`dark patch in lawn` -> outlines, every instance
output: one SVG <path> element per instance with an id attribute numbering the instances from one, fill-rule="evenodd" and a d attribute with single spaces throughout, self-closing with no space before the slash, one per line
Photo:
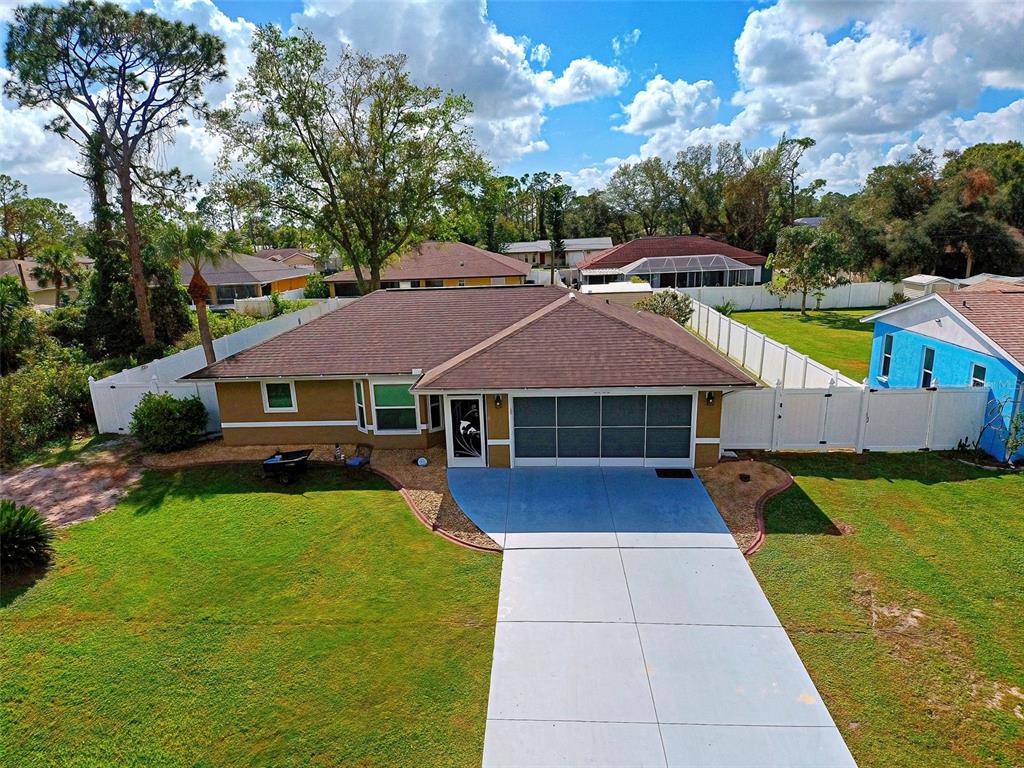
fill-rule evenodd
<path id="1" fill-rule="evenodd" d="M 0 584 L 0 608 L 5 608 L 14 603 L 24 594 L 31 590 L 34 585 L 46 576 L 49 568 L 41 568 L 20 574 L 15 577 L 5 577 Z"/>
<path id="2" fill-rule="evenodd" d="M 781 453 L 773 454 L 749 451 L 743 454 L 759 460 L 768 460 L 783 466 L 796 475 L 834 480 L 874 480 L 878 479 L 892 481 L 910 479 L 925 485 L 976 480 L 981 478 L 994 479 L 1013 479 L 1014 473 L 1008 469 L 1001 472 L 973 467 L 950 458 L 946 453 L 933 452 L 901 453 L 898 461 L 888 461 L 885 453 Z"/>
<path id="3" fill-rule="evenodd" d="M 792 316 L 800 322 L 824 326 L 835 330 L 852 331 L 869 334 L 873 333 L 873 325 L 866 323 L 861 323 L 859 318 L 848 315 L 826 311 L 814 311 L 807 315 L 796 314 Z"/>
<path id="4" fill-rule="evenodd" d="M 840 536 L 842 532 L 809 496 L 799 486 L 795 485 L 788 490 L 768 502 L 765 509 L 765 520 L 767 535 L 780 534 Z"/>

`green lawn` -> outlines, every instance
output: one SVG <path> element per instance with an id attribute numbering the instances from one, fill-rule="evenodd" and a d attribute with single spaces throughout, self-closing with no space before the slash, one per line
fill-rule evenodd
<path id="1" fill-rule="evenodd" d="M 752 566 L 861 767 L 886 766 L 1021 766 L 1024 753 L 1024 593 L 1024 476 L 975 469 L 936 454 L 872 455 L 782 455 L 777 459 L 794 474 L 797 485 L 769 503 L 766 512 L 768 536 L 765 548 L 751 559 Z"/>
<path id="2" fill-rule="evenodd" d="M 55 568 L 22 594 L 6 594 L 0 616 L 0 764 L 16 766 L 478 766 L 481 757 L 501 560 L 496 556 L 464 550 L 428 532 L 413 516 L 398 493 L 376 478 L 345 479 L 337 470 L 316 469 L 302 482 L 286 488 L 256 479 L 252 466 L 146 474 L 141 484 L 113 511 L 61 534 Z"/>
<path id="3" fill-rule="evenodd" d="M 799 311 L 777 310 L 763 311 L 736 312 L 730 317 L 768 336 L 860 382 L 868 375 L 873 329 L 873 325 L 860 323 L 859 319 L 879 310 L 876 309 L 857 309 L 830 311 L 809 311 L 807 315 L 801 315 Z"/>

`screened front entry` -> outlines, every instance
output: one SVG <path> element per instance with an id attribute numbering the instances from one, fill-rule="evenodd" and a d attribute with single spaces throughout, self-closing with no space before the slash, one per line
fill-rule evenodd
<path id="1" fill-rule="evenodd" d="M 571 396 L 547 397 L 513 397 L 513 462 L 518 466 L 541 465 L 583 465 L 685 467 L 693 467 L 693 435 L 694 403 L 692 395 Z"/>

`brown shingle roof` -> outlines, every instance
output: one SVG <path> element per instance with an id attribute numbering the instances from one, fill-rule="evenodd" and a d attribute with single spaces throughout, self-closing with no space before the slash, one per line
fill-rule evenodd
<path id="1" fill-rule="evenodd" d="M 959 313 L 1015 359 L 1018 364 L 1024 365 L 1024 292 L 970 292 L 960 291 L 943 297 L 955 311 Z"/>
<path id="2" fill-rule="evenodd" d="M 450 279 L 482 277 L 504 277 L 525 276 L 529 274 L 530 266 L 517 259 L 494 253 L 460 242 L 427 241 L 415 247 L 402 257 L 400 261 L 385 268 L 381 276 L 384 281 Z M 353 270 L 344 270 L 326 278 L 326 282 L 355 282 L 355 276 Z M 364 269 L 364 275 L 369 273 Z"/>
<path id="3" fill-rule="evenodd" d="M 646 237 L 632 240 L 591 256 L 578 265 L 580 269 L 603 268 L 616 268 L 625 266 L 643 258 L 681 256 L 723 255 L 751 266 L 763 265 L 767 258 L 759 254 L 702 236 L 694 235 L 684 236 Z"/>
<path id="4" fill-rule="evenodd" d="M 260 284 L 297 277 L 309 277 L 310 269 L 281 264 L 262 258 L 245 254 L 232 254 L 230 258 L 214 264 L 203 265 L 202 274 L 207 283 L 212 286 L 223 285 L 245 285 Z M 182 284 L 188 285 L 194 272 L 189 264 L 183 262 L 178 269 Z"/>
<path id="5" fill-rule="evenodd" d="M 316 256 L 316 252 L 310 249 L 298 248 L 274 248 L 257 250 L 255 256 L 276 262 L 280 262 L 294 255 L 301 255 L 315 260 Z"/>
<path id="6" fill-rule="evenodd" d="M 752 385 L 754 381 L 708 346 L 666 318 L 593 299 L 555 287 L 527 286 L 520 287 L 377 291 L 301 327 L 218 362 L 185 378 L 227 378 L 394 374 L 411 374 L 415 368 L 426 372 L 418 387 L 443 389 L 462 388 L 484 389 L 507 388 L 631 386 Z"/>
<path id="7" fill-rule="evenodd" d="M 752 379 L 703 342 L 667 318 L 573 293 L 538 311 L 515 327 L 486 341 L 476 349 L 425 373 L 417 388 L 438 389 L 563 388 L 726 385 L 731 386 L 754 385 Z"/>
<path id="8" fill-rule="evenodd" d="M 564 295 L 564 289 L 538 286 L 518 286 L 514 287 L 392 290 L 374 292 L 304 325 L 191 374 L 188 378 L 225 378 L 377 374 L 410 374 L 413 368 L 430 369 Z"/>
<path id="9" fill-rule="evenodd" d="M 958 290 L 961 292 L 1000 292 L 1009 293 L 1024 292 L 1024 279 L 1017 281 L 998 280 L 994 279 L 988 279 L 976 284 L 964 286 Z"/>

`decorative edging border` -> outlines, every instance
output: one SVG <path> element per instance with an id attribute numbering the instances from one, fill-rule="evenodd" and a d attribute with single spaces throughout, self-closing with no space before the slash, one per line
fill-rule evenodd
<path id="1" fill-rule="evenodd" d="M 758 529 L 758 533 L 754 540 L 743 553 L 745 557 L 750 557 L 761 549 L 766 540 L 766 527 L 764 517 L 764 507 L 769 500 L 783 493 L 794 485 L 795 480 L 789 471 L 772 462 L 765 462 L 779 469 L 785 473 L 786 477 L 782 484 L 763 493 L 755 503 L 755 516 Z"/>
<path id="2" fill-rule="evenodd" d="M 389 483 L 393 488 L 399 492 L 417 519 L 429 530 L 443 538 L 462 547 L 475 551 L 496 554 L 500 554 L 503 550 L 496 545 L 492 547 L 471 543 L 463 540 L 451 533 L 431 522 L 418 507 L 411 495 L 402 483 L 390 473 L 370 465 L 368 469 Z"/>

